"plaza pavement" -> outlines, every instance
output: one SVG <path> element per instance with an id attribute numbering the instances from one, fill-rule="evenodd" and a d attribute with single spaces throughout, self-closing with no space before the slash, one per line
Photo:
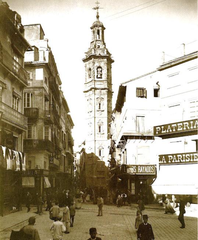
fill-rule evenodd
<path id="1" fill-rule="evenodd" d="M 90 203 L 83 203 L 81 208 L 76 210 L 76 213 L 74 225 L 69 234 L 64 234 L 64 240 L 85 240 L 89 238 L 89 227 L 96 227 L 98 232 L 98 237 L 100 237 L 104 240 L 137 240 L 136 231 L 134 227 L 136 209 L 137 205 L 117 207 L 113 205 L 104 205 L 103 210 L 103 216 L 97 216 L 97 205 Z M 148 214 L 149 218 L 149 223 L 152 225 L 155 237 L 155 240 L 197 240 L 197 222 L 197 210 L 194 208 L 187 208 L 185 217 L 186 229 L 180 229 L 180 224 L 177 218 L 178 211 L 174 214 L 164 214 L 164 209 L 157 205 L 146 205 L 143 214 Z M 52 239 L 49 229 L 52 223 L 52 222 L 49 218 L 49 213 L 44 210 L 42 215 L 37 215 L 35 207 L 31 208 L 31 211 L 27 213 L 25 206 L 22 211 L 13 213 L 0 218 L 0 240 L 8 240 L 12 229 L 17 230 L 28 223 L 26 222 L 30 216 L 36 216 L 36 223 L 35 227 L 38 229 L 41 239 L 42 240 L 48 240 Z"/>

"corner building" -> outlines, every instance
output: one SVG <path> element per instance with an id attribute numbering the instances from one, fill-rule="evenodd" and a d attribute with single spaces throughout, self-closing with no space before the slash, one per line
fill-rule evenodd
<path id="1" fill-rule="evenodd" d="M 85 86 L 84 90 L 86 105 L 86 122 L 87 126 L 86 147 L 86 153 L 93 153 L 106 163 L 107 163 L 109 154 L 108 145 L 109 145 L 108 140 L 110 137 L 110 127 L 112 108 L 112 69 L 111 65 L 114 61 L 106 46 L 104 39 L 104 32 L 105 28 L 103 24 L 99 19 L 99 14 L 97 10 L 96 21 L 91 25 L 92 36 L 92 40 L 89 48 L 83 60 L 85 64 Z"/>

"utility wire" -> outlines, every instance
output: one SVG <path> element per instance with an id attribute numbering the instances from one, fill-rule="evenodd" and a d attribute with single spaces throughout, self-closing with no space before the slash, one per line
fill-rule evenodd
<path id="1" fill-rule="evenodd" d="M 127 15 L 132 14 L 134 13 L 142 10 L 150 7 L 163 2 L 167 0 L 161 0 L 163 1 L 152 3 L 154 4 L 150 4 L 150 5 L 136 10 L 123 15 L 110 19 L 112 20 L 123 17 Z M 140 4 L 139 6 L 137 6 L 133 8 L 123 11 L 124 12 L 138 7 L 141 6 Z M 121 11 L 120 13 L 113 14 L 116 15 L 122 13 Z"/>
<path id="2" fill-rule="evenodd" d="M 126 12 L 132 9 L 134 9 L 141 6 L 154 1 L 154 0 L 150 1 L 149 1 L 141 4 L 128 9 L 122 11 L 111 15 L 105 18 L 109 18 L 116 15 Z"/>

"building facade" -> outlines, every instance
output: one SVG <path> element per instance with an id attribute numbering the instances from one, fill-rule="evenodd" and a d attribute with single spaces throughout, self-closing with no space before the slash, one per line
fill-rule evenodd
<path id="1" fill-rule="evenodd" d="M 162 194 L 175 195 L 176 199 L 179 199 L 182 195 L 186 201 L 197 203 L 198 187 L 196 174 L 198 170 L 198 87 L 198 54 L 197 49 L 195 51 L 186 53 L 181 56 L 168 61 L 159 66 L 158 71 L 160 77 L 159 80 L 161 96 L 161 111 L 156 125 L 154 125 L 154 136 L 162 139 L 157 150 L 159 165 L 158 177 L 152 186 L 154 191 L 158 194 Z"/>
<path id="2" fill-rule="evenodd" d="M 93 153 L 97 156 L 107 164 L 109 152 L 108 153 L 108 148 L 110 136 L 110 126 L 112 107 L 112 63 L 114 62 L 110 53 L 106 47 L 104 36 L 104 32 L 105 28 L 103 24 L 99 19 L 98 7 L 96 7 L 97 13 L 96 17 L 96 21 L 92 24 L 91 28 L 92 34 L 92 40 L 89 48 L 87 52 L 83 61 L 85 65 L 85 86 L 84 90 L 86 105 L 87 106 L 86 111 L 87 137 L 86 135 L 86 153 Z"/>
<path id="3" fill-rule="evenodd" d="M 25 196 L 28 190 L 32 195 L 33 204 L 36 202 L 36 193 L 42 196 L 44 200 L 47 192 L 54 194 L 65 190 L 73 190 L 72 182 L 73 180 L 73 148 L 74 142 L 72 136 L 72 129 L 74 125 L 67 102 L 61 89 L 61 82 L 53 54 L 49 46 L 43 30 L 40 24 L 35 24 L 24 26 L 21 23 L 21 16 L 16 12 L 11 10 L 7 3 L 0 1 L 0 213 L 2 216 L 11 212 L 21 209 L 21 205 L 25 203 Z"/>
<path id="4" fill-rule="evenodd" d="M 29 74 L 28 86 L 24 89 L 24 110 L 25 114 L 28 118 L 28 132 L 27 137 L 24 141 L 24 151 L 26 152 L 27 170 L 23 177 L 24 183 L 24 191 L 32 190 L 33 194 L 38 193 L 41 195 L 48 191 L 62 191 L 71 186 L 71 181 L 73 165 L 73 140 L 71 134 L 71 130 L 74 125 L 70 115 L 68 105 L 61 89 L 61 82 L 54 57 L 43 30 L 40 24 L 25 25 L 25 37 L 32 46 L 32 50 L 25 53 L 25 67 Z"/>
<path id="5" fill-rule="evenodd" d="M 28 84 L 28 74 L 24 67 L 24 54 L 27 49 L 31 47 L 24 37 L 24 28 L 21 22 L 21 16 L 16 12 L 11 10 L 7 4 L 7 3 L 0 1 L 0 165 L 0 214 L 3 215 L 10 211 L 14 206 L 20 209 L 21 207 L 21 177 L 22 171 L 25 171 L 25 156 L 23 150 L 23 141 L 26 135 L 28 124 L 27 117 L 24 116 L 23 101 L 23 90 Z"/>

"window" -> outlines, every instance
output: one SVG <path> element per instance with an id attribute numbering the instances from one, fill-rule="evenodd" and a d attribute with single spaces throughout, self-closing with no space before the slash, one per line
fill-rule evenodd
<path id="1" fill-rule="evenodd" d="M 136 88 L 136 97 L 143 98 L 147 98 L 147 92 L 146 88 Z"/>
<path id="2" fill-rule="evenodd" d="M 154 88 L 154 97 L 159 97 L 160 95 L 160 89 L 158 88 Z"/>
<path id="3" fill-rule="evenodd" d="M 100 31 L 101 30 L 97 29 L 97 39 L 100 39 Z"/>
<path id="4" fill-rule="evenodd" d="M 43 76 L 44 78 L 43 74 L 43 70 L 41 67 L 40 69 L 36 69 L 36 78 L 34 79 L 39 80 L 43 80 Z"/>
<path id="5" fill-rule="evenodd" d="M 47 140 L 51 140 L 51 128 L 49 126 L 45 126 L 44 135 L 45 133 L 44 139 Z"/>
<path id="6" fill-rule="evenodd" d="M 137 116 L 136 119 L 136 131 L 139 133 L 144 133 L 145 131 L 145 117 L 143 116 Z"/>
<path id="7" fill-rule="evenodd" d="M 14 61 L 13 66 L 13 70 L 18 73 L 19 69 L 19 58 L 15 53 L 14 55 Z"/>
<path id="8" fill-rule="evenodd" d="M 91 68 L 89 68 L 88 71 L 88 78 L 91 78 Z"/>
<path id="9" fill-rule="evenodd" d="M 25 108 L 29 108 L 32 107 L 32 93 L 24 93 L 24 106 Z"/>
<path id="10" fill-rule="evenodd" d="M 101 79 L 102 77 L 102 67 L 98 66 L 100 67 L 97 67 L 97 78 Z"/>
<path id="11" fill-rule="evenodd" d="M 28 125 L 28 138 L 32 138 L 33 134 L 32 127 L 32 125 Z"/>
<path id="12" fill-rule="evenodd" d="M 19 98 L 17 96 L 13 95 L 12 102 L 12 108 L 16 110 L 17 112 L 19 108 Z"/>

